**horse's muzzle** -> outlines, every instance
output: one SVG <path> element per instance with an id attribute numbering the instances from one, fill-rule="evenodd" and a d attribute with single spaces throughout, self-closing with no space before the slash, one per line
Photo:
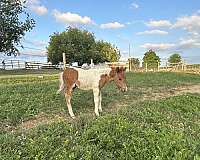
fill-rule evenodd
<path id="1" fill-rule="evenodd" d="M 127 87 L 123 87 L 125 88 L 121 88 L 122 93 L 123 92 L 126 92 L 127 91 Z"/>

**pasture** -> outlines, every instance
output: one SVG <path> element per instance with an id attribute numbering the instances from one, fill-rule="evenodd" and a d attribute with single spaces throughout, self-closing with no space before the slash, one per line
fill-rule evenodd
<path id="1" fill-rule="evenodd" d="M 160 159 L 174 159 L 178 160 L 191 159 L 198 160 L 200 157 L 200 75 L 177 73 L 127 73 L 127 77 L 128 91 L 124 93 L 119 92 L 113 84 L 106 86 L 102 91 L 102 106 L 103 112 L 100 117 L 96 118 L 94 114 L 94 107 L 92 91 L 87 91 L 75 90 L 72 102 L 73 110 L 77 118 L 73 121 L 69 116 L 64 96 L 60 94 L 56 94 L 58 87 L 58 71 L 50 72 L 16 72 L 13 74 L 11 71 L 0 72 L 0 159 L 4 160 L 13 159 L 93 159 Z"/>

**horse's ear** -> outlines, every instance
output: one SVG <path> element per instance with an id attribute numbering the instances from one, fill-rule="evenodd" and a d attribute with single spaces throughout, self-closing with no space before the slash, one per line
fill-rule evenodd
<path id="1" fill-rule="evenodd" d="M 111 70 L 109 74 L 111 76 L 109 77 L 114 77 L 116 74 L 116 68 L 113 66 L 111 66 Z"/>
<path id="2" fill-rule="evenodd" d="M 113 66 L 109 67 L 113 70 L 115 70 L 115 67 Z"/>
<path id="3" fill-rule="evenodd" d="M 120 68 L 118 67 L 116 67 L 116 72 L 119 73 L 120 72 Z"/>

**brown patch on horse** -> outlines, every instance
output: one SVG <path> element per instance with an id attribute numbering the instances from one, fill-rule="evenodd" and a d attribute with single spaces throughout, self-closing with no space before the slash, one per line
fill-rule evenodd
<path id="1" fill-rule="evenodd" d="M 105 85 L 109 80 L 109 76 L 106 74 L 102 74 L 104 75 L 101 75 L 99 82 L 99 87 L 100 89 L 104 87 Z"/>
<path id="2" fill-rule="evenodd" d="M 65 85 L 65 89 L 70 90 L 73 88 L 74 84 L 78 85 L 79 86 L 80 86 L 80 82 L 78 80 L 78 71 L 72 68 L 66 68 L 63 73 L 63 80 Z"/>

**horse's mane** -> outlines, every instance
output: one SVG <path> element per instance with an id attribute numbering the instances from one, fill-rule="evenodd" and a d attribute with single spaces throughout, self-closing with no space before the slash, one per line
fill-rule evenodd
<path id="1" fill-rule="evenodd" d="M 109 66 L 103 63 L 102 64 L 98 64 L 93 66 L 81 67 L 70 66 L 70 68 L 74 68 L 86 70 L 97 69 L 106 69 L 111 68 Z"/>

